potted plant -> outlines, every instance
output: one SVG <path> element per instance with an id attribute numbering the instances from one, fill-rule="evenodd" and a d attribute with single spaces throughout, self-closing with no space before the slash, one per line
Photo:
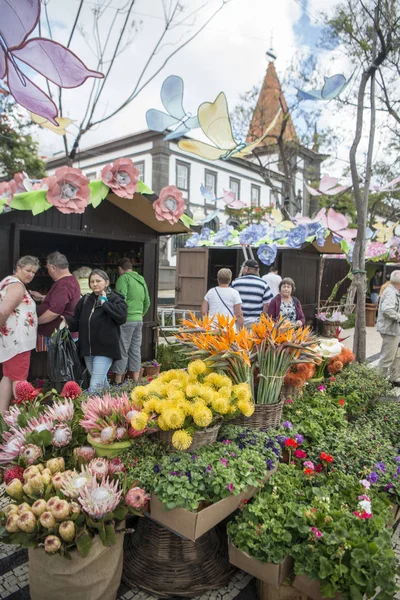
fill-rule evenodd
<path id="1" fill-rule="evenodd" d="M 324 311 L 316 314 L 316 318 L 319 322 L 322 336 L 328 338 L 332 338 L 336 337 L 336 331 L 339 326 L 340 328 L 342 324 L 347 321 L 347 316 L 339 310 L 331 309 L 328 308 Z"/>
<path id="2" fill-rule="evenodd" d="M 142 364 L 142 368 L 144 369 L 144 373 L 146 377 L 154 377 L 154 376 L 159 374 L 161 364 L 154 359 L 153 360 L 147 361 L 143 363 Z"/>

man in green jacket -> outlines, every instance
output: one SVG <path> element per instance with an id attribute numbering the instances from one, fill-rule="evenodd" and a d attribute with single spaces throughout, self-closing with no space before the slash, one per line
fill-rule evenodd
<path id="1" fill-rule="evenodd" d="M 128 315 L 126 323 L 121 326 L 120 346 L 121 352 L 121 359 L 114 362 L 112 369 L 115 375 L 115 383 L 121 383 L 126 372 L 134 381 L 138 380 L 141 367 L 141 352 L 142 336 L 143 318 L 150 306 L 150 299 L 147 286 L 143 277 L 134 271 L 132 271 L 132 266 L 131 261 L 127 258 L 123 258 L 118 263 L 118 271 L 119 277 L 117 281 L 115 290 L 123 296 L 128 306 Z"/>

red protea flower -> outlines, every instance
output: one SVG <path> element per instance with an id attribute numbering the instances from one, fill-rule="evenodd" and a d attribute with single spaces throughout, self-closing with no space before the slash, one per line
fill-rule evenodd
<path id="1" fill-rule="evenodd" d="M 16 384 L 15 393 L 15 401 L 18 405 L 24 402 L 28 402 L 33 400 L 40 394 L 40 390 L 35 388 L 29 382 L 25 381 L 20 381 Z"/>
<path id="2" fill-rule="evenodd" d="M 4 472 L 4 481 L 7 486 L 13 479 L 18 479 L 22 482 L 24 482 L 23 476 L 24 470 L 24 468 L 20 466 L 16 466 L 12 468 L 11 468 Z"/>
<path id="3" fill-rule="evenodd" d="M 62 390 L 61 395 L 62 397 L 71 399 L 75 399 L 79 397 L 82 393 L 82 391 L 80 387 L 76 382 L 72 381 L 67 381 L 69 382 L 66 382 Z"/>

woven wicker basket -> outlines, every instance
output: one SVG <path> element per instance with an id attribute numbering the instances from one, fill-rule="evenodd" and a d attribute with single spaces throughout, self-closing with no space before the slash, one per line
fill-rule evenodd
<path id="1" fill-rule="evenodd" d="M 275 427 L 280 425 L 282 414 L 282 412 L 285 401 L 281 400 L 279 403 L 273 404 L 263 404 L 255 405 L 255 411 L 251 417 L 245 417 L 243 414 L 237 417 L 230 422 L 233 424 L 257 429 Z"/>
<path id="2" fill-rule="evenodd" d="M 148 518 L 141 518 L 138 523 L 135 533 L 125 536 L 124 557 L 124 564 L 122 580 L 130 589 L 134 585 L 145 590 L 158 598 L 166 598 L 172 596 L 191 597 L 200 596 L 208 590 L 224 587 L 231 577 L 233 570 L 229 564 L 228 557 L 226 531 L 223 535 L 215 528 L 206 533 L 195 542 L 183 539 Z"/>
<path id="3" fill-rule="evenodd" d="M 341 322 L 337 322 L 319 321 L 320 325 L 321 335 L 324 337 L 328 338 L 332 338 L 336 337 L 336 329 L 341 326 Z"/>
<path id="4" fill-rule="evenodd" d="M 213 426 L 196 431 L 193 435 L 193 440 L 191 445 L 187 451 L 192 451 L 197 449 L 203 446 L 208 445 L 214 443 L 217 439 L 218 432 L 221 426 L 221 423 L 218 423 Z M 169 431 L 158 431 L 154 433 L 153 437 L 167 444 L 173 449 L 172 437 L 175 432 L 173 429 Z"/>

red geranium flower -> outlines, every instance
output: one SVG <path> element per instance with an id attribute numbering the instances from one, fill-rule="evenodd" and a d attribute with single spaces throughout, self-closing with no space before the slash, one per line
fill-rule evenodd
<path id="1" fill-rule="evenodd" d="M 310 476 L 314 475 L 314 470 L 307 467 L 307 468 L 303 469 L 305 470 L 303 471 L 305 475 L 312 475 Z"/>
<path id="2" fill-rule="evenodd" d="M 326 462 L 328 463 L 332 463 L 334 462 L 334 458 L 332 457 L 333 456 L 324 452 L 321 452 L 320 457 L 321 460 Z"/>
<path id="3" fill-rule="evenodd" d="M 298 449 L 294 451 L 294 456 L 297 458 L 302 459 L 307 457 L 307 453 L 303 450 L 302 449 Z"/>
<path id="4" fill-rule="evenodd" d="M 298 446 L 298 444 L 294 438 L 287 438 L 285 441 L 285 446 L 288 447 L 293 448 L 297 448 Z"/>
<path id="5" fill-rule="evenodd" d="M 323 465 L 319 464 L 318 463 L 315 467 L 315 471 L 318 473 L 322 472 L 323 468 Z"/>
<path id="6" fill-rule="evenodd" d="M 342 398 L 341 398 L 338 403 L 340 407 L 341 406 L 344 406 L 345 402 L 346 401 Z"/>

